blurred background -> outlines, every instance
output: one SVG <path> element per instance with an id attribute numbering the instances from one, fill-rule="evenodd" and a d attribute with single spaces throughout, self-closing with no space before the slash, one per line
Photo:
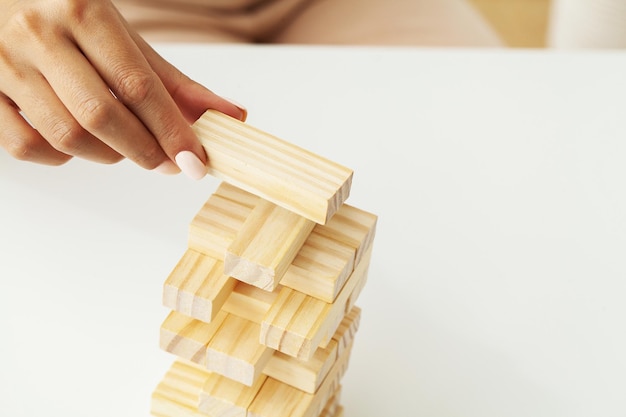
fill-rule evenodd
<path id="1" fill-rule="evenodd" d="M 501 36 L 507 46 L 521 48 L 626 48 L 626 0 L 469 0 L 491 24 Z"/>
<path id="2" fill-rule="evenodd" d="M 550 12 L 551 0 L 470 0 L 474 5 L 496 30 L 507 44 L 512 47 L 545 48 L 547 44 L 547 35 Z"/>

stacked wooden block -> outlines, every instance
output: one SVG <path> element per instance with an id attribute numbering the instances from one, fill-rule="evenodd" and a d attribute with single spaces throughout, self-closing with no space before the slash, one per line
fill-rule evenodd
<path id="1" fill-rule="evenodd" d="M 340 404 L 341 380 L 347 367 L 361 312 L 355 303 L 366 282 L 377 220 L 375 215 L 346 204 L 352 178 L 352 171 L 268 134 L 216 112 L 209 111 L 193 126 L 209 156 L 209 172 L 223 181 L 192 220 L 189 231 L 188 247 L 164 284 L 163 303 L 171 311 L 161 326 L 160 347 L 178 357 L 153 393 L 151 412 L 156 417 L 292 417 L 343 416 Z"/>

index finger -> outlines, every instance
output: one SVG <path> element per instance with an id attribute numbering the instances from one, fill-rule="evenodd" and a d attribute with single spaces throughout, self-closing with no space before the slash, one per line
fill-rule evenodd
<path id="1" fill-rule="evenodd" d="M 129 33 L 114 7 L 103 4 L 104 10 L 98 13 L 92 12 L 83 17 L 83 23 L 77 26 L 74 33 L 75 40 L 85 55 L 117 98 L 121 102 L 140 120 L 151 133 L 171 160 L 176 160 L 181 151 L 189 162 L 189 150 L 199 161 L 191 161 L 196 178 L 206 173 L 206 155 L 201 145 L 173 99 Z M 110 24 L 102 25 L 102 18 L 109 19 Z"/>

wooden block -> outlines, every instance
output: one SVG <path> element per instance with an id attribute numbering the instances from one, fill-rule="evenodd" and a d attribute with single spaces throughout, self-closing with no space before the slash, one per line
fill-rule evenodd
<path id="1" fill-rule="evenodd" d="M 261 198 L 255 195 L 233 185 L 222 181 L 214 193 L 214 195 L 230 200 L 249 209 L 253 209 Z"/>
<path id="2" fill-rule="evenodd" d="M 337 358 L 338 359 L 314 396 L 311 412 L 315 415 L 318 415 L 322 413 L 323 409 L 331 397 L 339 392 L 341 380 L 345 374 L 349 365 L 349 361 L 352 349 L 352 344 Z"/>
<path id="3" fill-rule="evenodd" d="M 163 287 L 163 304 L 172 310 L 208 323 L 215 317 L 234 288 L 237 281 L 224 273 L 224 264 L 220 260 L 193 250 L 188 249 L 168 277 Z"/>
<path id="4" fill-rule="evenodd" d="M 266 377 L 261 377 L 253 387 L 247 387 L 222 376 L 214 374 L 202 369 L 198 366 L 181 360 L 176 360 L 154 390 L 151 397 L 151 415 L 161 417 L 246 417 L 248 409 L 265 382 Z M 327 402 L 320 416 L 322 417 L 333 416 L 340 410 L 341 385 Z"/>
<path id="5" fill-rule="evenodd" d="M 339 402 L 340 382 L 348 366 L 351 346 L 337 360 L 328 375 L 315 394 L 308 394 L 286 384 L 265 376 L 260 376 L 251 388 L 237 382 L 208 371 L 195 364 L 179 359 L 174 362 L 153 393 L 151 408 L 152 415 L 159 417 L 192 417 L 209 416 L 213 417 L 268 416 L 313 417 L 336 406 Z"/>
<path id="6" fill-rule="evenodd" d="M 244 203 L 250 199 L 249 194 L 242 191 L 238 194 L 234 187 L 221 185 L 216 192 L 211 196 L 194 217 L 189 227 L 188 248 L 210 256 L 216 259 L 223 260 L 224 254 L 254 207 L 248 206 Z M 224 198 L 221 193 L 225 193 L 229 196 Z M 233 201 L 235 197 L 239 199 Z"/>
<path id="7" fill-rule="evenodd" d="M 244 223 L 235 239 L 228 248 L 224 258 L 225 272 L 232 277 L 265 290 L 273 291 L 302 246 L 316 223 L 299 215 L 265 200 L 260 200 Z"/>
<path id="8" fill-rule="evenodd" d="M 206 359 L 206 366 L 208 370 L 219 374 L 248 386 L 252 386 L 261 374 L 273 354 L 274 350 L 259 343 L 260 324 L 226 313 L 226 317 L 217 331 L 213 336 L 207 346 Z"/>
<path id="9" fill-rule="evenodd" d="M 318 417 L 339 386 L 341 379 L 347 370 L 350 353 L 350 348 L 337 360 L 316 394 L 310 394 L 270 378 L 266 380 L 248 410 L 248 417 Z"/>
<path id="10" fill-rule="evenodd" d="M 208 173 L 320 224 L 326 223 L 349 196 L 353 172 L 349 169 L 228 116 L 216 111 L 209 110 L 194 123 L 193 128 L 208 155 Z"/>
<path id="11" fill-rule="evenodd" d="M 220 312 L 211 323 L 205 323 L 176 312 L 171 311 L 161 326 L 160 333 L 160 348 L 177 356 L 200 365 L 205 365 L 206 361 L 206 349 L 208 344 L 215 333 L 219 328 L 226 317 L 225 313 Z"/>
<path id="12" fill-rule="evenodd" d="M 334 417 L 340 408 L 341 387 L 340 385 L 331 398 L 326 404 L 324 408 L 319 417 Z"/>
<path id="13" fill-rule="evenodd" d="M 276 350 L 264 369 L 263 373 L 275 379 L 300 390 L 307 393 L 313 394 L 317 391 L 325 376 L 327 375 L 337 358 L 337 342 L 332 340 L 326 348 L 318 348 L 311 359 L 307 361 L 300 360 L 285 354 Z"/>
<path id="14" fill-rule="evenodd" d="M 373 243 L 376 231 L 377 220 L 377 216 L 373 214 L 349 205 L 344 204 L 337 212 L 324 228 L 316 228 L 318 233 L 322 234 L 356 249 L 355 265 L 359 264 L 363 255 L 367 252 Z"/>
<path id="15" fill-rule="evenodd" d="M 265 291 L 245 283 L 239 282 L 222 307 L 223 311 L 260 324 L 267 313 L 275 301 L 280 291 L 280 287 L 272 292 Z"/>
<path id="16" fill-rule="evenodd" d="M 326 334 L 322 339 L 320 346 L 326 346 L 326 344 L 333 336 L 333 332 L 337 329 L 341 322 L 344 315 L 348 313 L 353 309 L 354 305 L 358 299 L 358 296 L 363 288 L 367 280 L 372 253 L 372 248 L 371 246 L 362 258 L 361 263 L 357 267 L 353 273 L 361 278 L 355 283 L 350 292 L 342 292 L 342 295 L 346 297 L 345 302 L 343 298 L 341 302 L 344 306 L 344 314 L 338 313 L 335 317 L 335 321 L 328 327 L 331 331 L 326 333 Z"/>
<path id="17" fill-rule="evenodd" d="M 281 280 L 281 285 L 330 303 L 334 301 L 339 292 L 354 269 L 355 249 L 347 246 L 319 233 L 318 229 L 327 227 L 318 225 L 312 232 Z"/>
<path id="18" fill-rule="evenodd" d="M 316 225 L 309 237 L 281 280 L 281 285 L 294 289 L 327 302 L 333 302 L 353 270 L 361 261 L 364 253 L 368 251 L 372 245 L 377 221 L 377 216 L 344 203 L 326 225 Z"/>
<path id="19" fill-rule="evenodd" d="M 280 284 L 328 302 L 333 302 L 356 264 L 356 259 L 360 261 L 363 252 L 370 248 L 375 231 L 376 216 L 348 205 L 344 203 L 328 224 L 315 226 L 280 280 Z M 233 242 L 260 199 L 232 185 L 222 183 L 196 216 L 190 225 L 189 248 L 222 260 L 228 248 Z"/>
<path id="20" fill-rule="evenodd" d="M 206 380 L 202 388 L 198 407 L 199 411 L 208 416 L 215 417 L 247 417 L 249 408 L 268 378 L 262 375 L 251 388 L 217 374 L 211 373 Z M 321 415 L 332 416 L 336 413 L 340 406 L 341 391 L 341 387 L 339 384 L 335 391 L 325 405 Z M 281 385 L 278 381 L 277 385 Z"/>
<path id="21" fill-rule="evenodd" d="M 282 417 L 286 416 L 293 417 L 313 417 L 318 415 L 310 411 L 314 408 L 312 405 L 314 395 L 306 393 L 276 380 L 268 378 L 253 401 L 248 410 L 248 417 Z"/>
<path id="22" fill-rule="evenodd" d="M 256 314 L 250 314 L 256 322 L 227 313 L 225 309 L 220 312 L 214 321 L 207 324 L 175 312 L 171 312 L 161 327 L 161 336 L 160 341 L 162 349 L 179 357 L 201 365 L 210 370 L 246 385 L 252 385 L 261 373 L 309 393 L 315 392 L 336 358 L 352 343 L 359 324 L 361 310 L 357 307 L 343 317 L 342 321 L 326 346 L 318 348 L 309 360 L 300 360 L 269 348 L 259 343 L 261 316 L 272 305 L 269 300 L 257 300 L 253 295 L 268 296 L 264 291 L 240 282 L 241 290 L 232 292 L 241 305 L 248 306 L 257 304 L 265 307 L 243 310 L 247 312 L 256 310 Z"/>
<path id="23" fill-rule="evenodd" d="M 280 352 L 276 351 L 262 372 L 275 379 L 306 392 L 312 394 L 316 392 L 337 359 L 352 342 L 359 325 L 360 312 L 358 308 L 344 317 L 344 318 L 327 347 L 317 349 L 310 361 L 303 361 Z"/>
<path id="24" fill-rule="evenodd" d="M 346 313 L 353 309 L 358 298 L 366 285 L 368 278 L 369 274 L 369 270 L 366 270 L 364 275 L 362 279 L 355 288 L 348 298 L 346 305 Z"/>
<path id="25" fill-rule="evenodd" d="M 199 411 L 211 417 L 246 417 L 248 408 L 265 382 L 267 377 L 261 375 L 255 382 L 253 386 L 249 387 L 220 375 L 216 374 L 211 374 L 204 384 L 199 399 Z"/>
<path id="26" fill-rule="evenodd" d="M 304 360 L 310 360 L 318 346 L 326 346 L 332 336 L 345 316 L 346 304 L 353 291 L 366 276 L 371 256 L 371 247 L 354 271 L 333 303 L 328 303 L 286 287 L 281 289 L 276 300 L 264 318 L 262 324 L 260 342 L 267 346 L 291 356 Z"/>
<path id="27" fill-rule="evenodd" d="M 360 324 L 361 316 L 361 309 L 355 305 L 346 315 L 340 324 L 332 338 L 332 340 L 337 341 L 338 353 L 338 357 L 342 354 L 344 350 L 351 346 Z"/>
<path id="28" fill-rule="evenodd" d="M 153 392 L 151 398 L 151 414 L 156 417 L 207 417 L 198 412 L 197 406 L 199 397 L 206 379 L 209 377 L 209 373 L 191 364 L 177 360 L 172 365 L 162 380 Z"/>
<path id="29" fill-rule="evenodd" d="M 178 403 L 174 400 L 164 396 L 158 392 L 152 395 L 151 404 L 151 416 L 158 417 L 208 417 L 194 408 L 185 406 Z"/>

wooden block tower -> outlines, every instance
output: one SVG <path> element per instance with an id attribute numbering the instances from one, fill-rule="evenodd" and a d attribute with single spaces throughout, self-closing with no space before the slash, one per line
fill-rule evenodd
<path id="1" fill-rule="evenodd" d="M 343 409 L 340 404 L 341 380 L 347 368 L 361 313 L 356 301 L 366 282 L 377 220 L 375 215 L 346 204 L 352 180 L 352 171 L 218 112 L 208 111 L 193 126 L 209 156 L 209 172 L 223 181 L 191 221 L 187 249 L 164 283 L 163 304 L 171 310 L 160 328 L 160 347 L 178 357 L 152 394 L 151 412 L 156 417 L 343 417 Z"/>

